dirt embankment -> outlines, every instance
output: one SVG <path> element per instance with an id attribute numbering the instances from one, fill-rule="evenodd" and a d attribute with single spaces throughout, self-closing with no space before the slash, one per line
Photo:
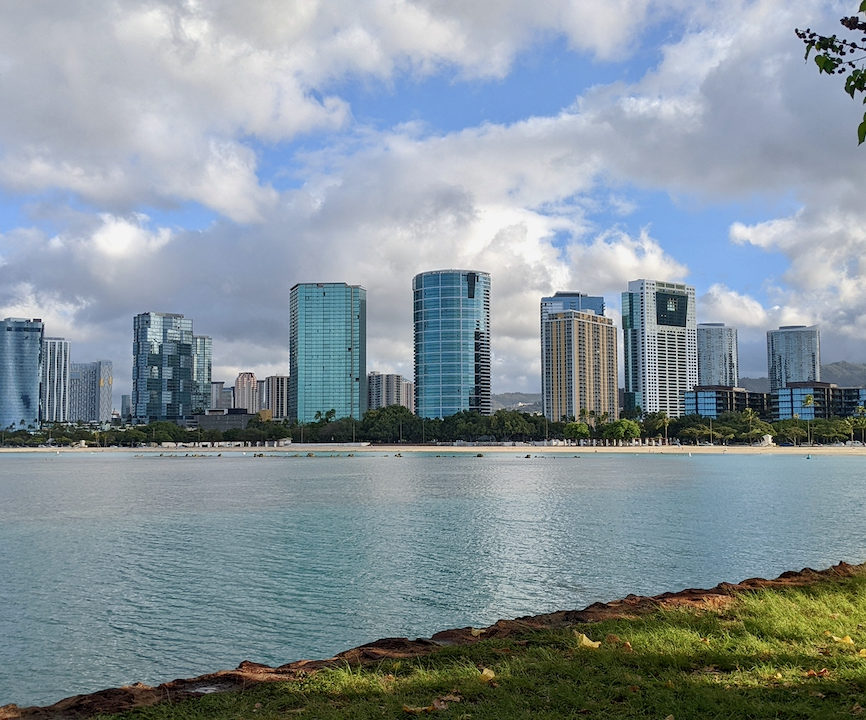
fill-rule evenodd
<path id="1" fill-rule="evenodd" d="M 365 665 L 388 659 L 410 658 L 422 656 L 443 645 L 468 645 L 487 638 L 500 638 L 532 630 L 558 628 L 613 618 L 632 617 L 651 612 L 660 607 L 689 606 L 719 609 L 730 602 L 737 593 L 765 588 L 780 588 L 805 585 L 824 579 L 848 577 L 866 572 L 866 564 L 852 565 L 842 562 L 828 569 L 819 571 L 806 568 L 798 572 L 787 572 L 775 579 L 751 578 L 736 584 L 722 583 L 711 589 L 689 589 L 650 597 L 631 595 L 611 603 L 595 603 L 582 610 L 561 611 L 547 614 L 499 621 L 480 632 L 469 627 L 442 631 L 427 639 L 385 638 L 344 652 L 326 660 L 302 660 L 275 667 L 244 661 L 236 669 L 220 671 L 188 679 L 178 679 L 152 687 L 140 683 L 67 698 L 49 706 L 21 708 L 14 704 L 0 707 L 0 720 L 56 720 L 88 717 L 103 713 L 115 713 L 165 702 L 174 702 L 215 692 L 237 691 L 262 682 L 290 681 L 324 668 L 348 664 Z"/>

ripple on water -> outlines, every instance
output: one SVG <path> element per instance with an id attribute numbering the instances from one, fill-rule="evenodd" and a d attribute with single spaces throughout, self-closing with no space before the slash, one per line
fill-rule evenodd
<path id="1" fill-rule="evenodd" d="M 583 607 L 595 601 L 717 583 L 847 560 L 860 563 L 866 542 L 866 499 L 858 458 L 745 456 L 583 455 L 579 458 L 487 455 L 483 458 L 426 456 L 334 458 L 144 458 L 107 454 L 57 457 L 41 464 L 36 456 L 3 455 L 0 500 L 0 703 L 45 704 L 71 694 L 139 681 L 151 684 L 236 666 L 243 658 L 275 665 L 296 659 L 322 657 L 386 635 L 426 636 L 448 627 L 487 625 L 499 618 Z"/>

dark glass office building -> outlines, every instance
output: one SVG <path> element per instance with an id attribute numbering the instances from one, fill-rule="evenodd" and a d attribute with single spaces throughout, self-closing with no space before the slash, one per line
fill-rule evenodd
<path id="1" fill-rule="evenodd" d="M 146 312 L 135 316 L 133 324 L 133 376 L 131 404 L 133 416 L 138 422 L 167 421 L 180 422 L 192 413 L 194 345 L 192 320 L 180 314 Z"/>
<path id="2" fill-rule="evenodd" d="M 417 274 L 413 280 L 414 321 L 415 397 L 416 414 L 425 418 L 446 417 L 469 409 L 487 415 L 491 414 L 490 280 L 489 273 L 467 270 L 439 270 Z"/>

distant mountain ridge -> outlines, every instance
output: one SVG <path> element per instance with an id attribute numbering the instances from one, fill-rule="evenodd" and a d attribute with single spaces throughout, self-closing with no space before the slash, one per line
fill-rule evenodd
<path id="1" fill-rule="evenodd" d="M 769 379 L 766 377 L 751 378 L 747 377 L 740 377 L 738 383 L 739 386 L 751 392 L 762 392 L 764 393 L 769 392 Z"/>
<path id="2" fill-rule="evenodd" d="M 852 363 L 841 361 L 821 366 L 821 381 L 837 384 L 841 387 L 866 387 L 866 364 L 862 363 Z"/>
<path id="3" fill-rule="evenodd" d="M 841 361 L 821 366 L 821 381 L 834 384 L 843 387 L 866 387 L 866 364 Z M 754 378 L 742 377 L 738 380 L 740 386 L 752 392 L 769 392 L 769 379 L 765 377 Z"/>
<path id="4" fill-rule="evenodd" d="M 501 409 L 512 410 L 517 410 L 529 414 L 542 411 L 542 397 L 541 393 L 530 393 L 508 392 L 506 393 L 492 394 L 491 399 L 492 408 L 494 412 Z"/>

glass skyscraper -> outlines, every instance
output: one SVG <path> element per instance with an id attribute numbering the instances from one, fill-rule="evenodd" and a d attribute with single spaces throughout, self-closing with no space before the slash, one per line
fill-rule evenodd
<path id="1" fill-rule="evenodd" d="M 40 420 L 40 390 L 44 328 L 41 319 L 33 319 L 5 318 L 0 325 L 0 429 L 38 428 Z"/>
<path id="2" fill-rule="evenodd" d="M 738 383 L 738 341 L 736 328 L 726 327 L 724 323 L 699 323 L 697 327 L 698 386 L 716 386 L 735 387 Z"/>
<path id="3" fill-rule="evenodd" d="M 134 316 L 132 413 L 135 420 L 145 423 L 158 420 L 180 421 L 191 413 L 194 389 L 193 376 L 193 332 L 192 321 L 179 314 L 147 312 Z"/>
<path id="4" fill-rule="evenodd" d="M 111 421 L 113 381 L 113 365 L 111 361 L 103 360 L 86 363 L 72 363 L 70 371 L 70 386 L 69 419 L 74 422 L 107 422 Z"/>
<path id="5" fill-rule="evenodd" d="M 361 419 L 366 410 L 367 398 L 366 353 L 366 290 L 360 286 L 343 283 L 300 283 L 291 288 L 289 342 L 290 359 L 289 402 L 289 417 L 301 423 L 313 422 L 333 409 L 335 419 L 346 417 Z"/>
<path id="6" fill-rule="evenodd" d="M 192 407 L 193 412 L 203 413 L 212 406 L 211 401 L 212 353 L 212 339 L 208 336 L 197 336 L 193 337 L 193 367 L 192 380 L 193 384 Z"/>
<path id="7" fill-rule="evenodd" d="M 820 340 L 818 328 L 814 326 L 783 326 L 776 330 L 767 332 L 767 344 L 768 374 L 771 392 L 786 387 L 793 382 L 811 382 L 820 381 Z"/>
<path id="8" fill-rule="evenodd" d="M 440 270 L 421 273 L 413 278 L 415 383 L 415 413 L 426 418 L 445 417 L 467 410 L 491 415 L 490 277 L 488 273 L 469 270 Z"/>

